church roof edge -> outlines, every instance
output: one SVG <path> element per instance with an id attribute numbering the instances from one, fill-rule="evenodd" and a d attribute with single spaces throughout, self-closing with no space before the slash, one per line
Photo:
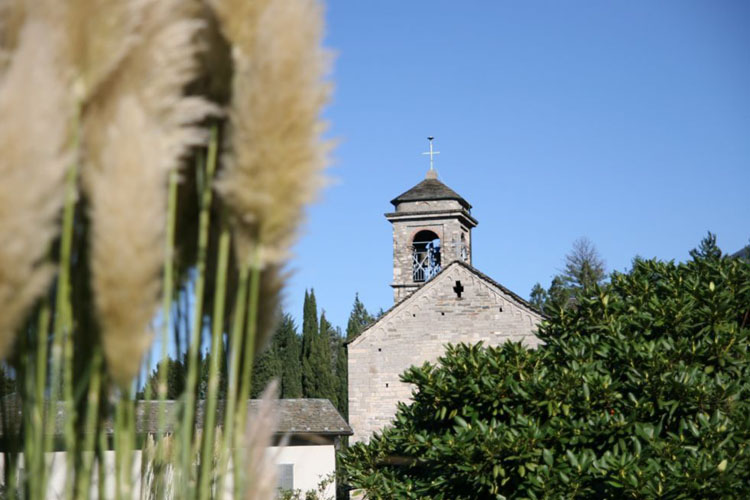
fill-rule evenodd
<path id="1" fill-rule="evenodd" d="M 344 344 L 347 345 L 359 338 L 392 312 L 394 310 L 401 305 L 412 298 L 422 288 L 433 282 L 440 276 L 455 265 L 462 266 L 478 276 L 481 279 L 489 283 L 508 295 L 519 303 L 538 315 L 545 320 L 547 316 L 535 306 L 520 296 L 491 278 L 466 262 L 457 260 L 452 262 L 445 267 L 430 280 L 421 287 L 401 300 L 395 303 L 380 316 L 369 324 L 357 335 L 345 341 Z"/>

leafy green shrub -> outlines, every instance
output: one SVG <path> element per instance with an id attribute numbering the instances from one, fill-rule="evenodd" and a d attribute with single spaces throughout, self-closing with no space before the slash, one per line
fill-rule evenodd
<path id="1" fill-rule="evenodd" d="M 332 498 L 326 494 L 331 484 L 335 481 L 335 474 L 333 473 L 321 478 L 315 490 L 308 490 L 304 492 L 299 489 L 290 490 L 284 489 L 279 489 L 277 496 L 277 500 L 332 500 Z"/>
<path id="2" fill-rule="evenodd" d="M 547 345 L 533 351 L 513 342 L 499 347 L 452 345 L 438 363 L 410 368 L 401 379 L 416 386 L 411 404 L 400 404 L 394 424 L 364 444 L 353 445 L 342 460 L 351 486 L 367 490 L 369 498 L 472 498 L 745 498 L 750 490 L 750 358 L 750 262 L 722 256 L 710 235 L 685 263 L 637 260 L 629 274 L 616 274 L 590 298 L 580 297 L 575 308 L 553 311 L 538 333 Z"/>

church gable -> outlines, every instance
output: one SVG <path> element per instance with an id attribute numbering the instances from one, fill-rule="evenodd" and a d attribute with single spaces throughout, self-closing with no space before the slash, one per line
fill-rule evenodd
<path id="1" fill-rule="evenodd" d="M 456 261 L 445 268 L 436 276 L 390 310 L 348 345 L 350 418 L 355 441 L 368 439 L 371 434 L 389 423 L 395 413 L 397 402 L 410 400 L 412 387 L 399 381 L 400 375 L 411 366 L 436 361 L 444 352 L 446 344 L 483 342 L 487 345 L 498 345 L 507 341 L 520 341 L 531 347 L 538 345 L 539 341 L 535 333 L 542 316 L 524 301 L 466 264 Z"/>
<path id="2" fill-rule="evenodd" d="M 460 261 L 454 261 L 431 280 L 408 297 L 395 305 L 367 328 L 357 337 L 348 343 L 351 349 L 370 336 L 377 338 L 394 330 L 395 324 L 413 323 L 417 328 L 424 328 L 434 322 L 449 324 L 453 322 L 449 312 L 460 317 L 460 322 L 472 318 L 496 321 L 499 335 L 503 324 L 512 323 L 524 323 L 530 326 L 536 326 L 542 318 L 541 313 L 523 299 L 474 268 Z M 472 324 L 452 325 L 463 330 Z"/>

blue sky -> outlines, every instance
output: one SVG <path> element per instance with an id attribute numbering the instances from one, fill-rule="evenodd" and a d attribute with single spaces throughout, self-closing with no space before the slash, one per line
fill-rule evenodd
<path id="1" fill-rule="evenodd" d="M 547 286 L 575 239 L 585 235 L 595 244 L 610 270 L 627 268 L 635 255 L 684 260 L 708 230 L 716 233 L 721 247 L 732 252 L 748 243 L 750 229 L 750 1 L 486 1 L 478 2 L 333 0 L 327 3 L 327 45 L 336 52 L 333 99 L 325 114 L 338 144 L 329 173 L 332 183 L 308 211 L 308 221 L 289 267 L 294 273 L 286 290 L 285 309 L 300 319 L 305 288 L 315 287 L 316 299 L 334 325 L 345 326 L 356 291 L 370 310 L 392 305 L 392 228 L 382 215 L 391 209 L 390 200 L 422 180 L 428 167 L 426 135 L 434 135 L 440 179 L 469 201 L 480 224 L 473 232 L 473 265 L 524 297 L 537 280 Z"/>

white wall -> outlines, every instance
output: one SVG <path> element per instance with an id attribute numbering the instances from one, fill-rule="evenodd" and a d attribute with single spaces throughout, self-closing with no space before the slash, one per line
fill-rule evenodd
<path id="1" fill-rule="evenodd" d="M 316 490 L 322 479 L 335 472 L 335 450 L 333 444 L 329 445 L 288 446 L 283 448 L 270 447 L 267 452 L 276 464 L 294 464 L 294 489 L 299 489 L 303 491 Z M 335 498 L 335 482 L 332 482 L 325 491 L 324 498 Z"/>
<path id="2" fill-rule="evenodd" d="M 267 448 L 267 458 L 277 464 L 294 464 L 294 488 L 304 491 L 316 490 L 321 480 L 335 472 L 335 450 L 333 444 L 328 445 L 318 445 L 271 447 Z M 48 462 L 51 472 L 46 495 L 47 498 L 65 498 L 65 492 L 66 452 L 54 452 L 47 455 Z M 133 498 L 141 498 L 141 451 L 135 451 L 133 457 L 132 480 L 128 483 L 131 488 Z M 106 451 L 105 456 L 107 483 L 105 489 L 107 498 L 114 498 L 115 488 L 114 464 L 115 460 L 115 451 Z M 225 483 L 225 498 L 231 498 L 232 486 L 231 463 L 229 463 L 230 470 Z M 96 468 L 94 470 L 90 492 L 90 498 L 96 498 L 98 490 Z M 326 488 L 323 498 L 335 499 L 335 481 Z M 0 478 L 4 469 L 3 457 L 0 453 Z M 22 455 L 19 460 L 24 461 Z"/>

